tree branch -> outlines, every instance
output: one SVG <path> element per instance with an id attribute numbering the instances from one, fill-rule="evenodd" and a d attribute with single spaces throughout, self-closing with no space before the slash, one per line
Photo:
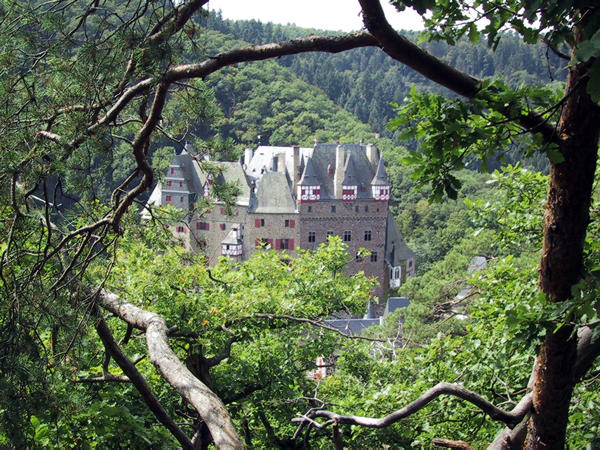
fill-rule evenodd
<path id="1" fill-rule="evenodd" d="M 422 409 L 439 396 L 444 394 L 454 396 L 460 398 L 473 404 L 479 408 L 493 419 L 506 423 L 510 427 L 514 426 L 519 423 L 531 407 L 532 401 L 532 396 L 530 393 L 524 396 L 512 411 L 508 412 L 501 409 L 477 394 L 457 384 L 453 384 L 444 382 L 440 382 L 408 405 L 382 418 L 374 418 L 359 416 L 342 416 L 332 412 L 324 410 L 315 410 L 311 412 L 310 417 L 322 417 L 337 423 L 363 426 L 373 428 L 384 428 L 396 422 L 417 412 Z"/>
<path id="2" fill-rule="evenodd" d="M 387 21 L 379 0 L 359 0 L 362 10 L 364 24 L 369 31 L 377 40 L 383 49 L 389 56 L 415 70 L 431 80 L 463 96 L 470 98 L 475 97 L 479 92 L 482 81 L 464 72 L 458 70 L 420 48 L 395 31 Z M 527 131 L 535 133 L 540 131 L 546 142 L 553 142 L 558 143 L 560 140 L 556 132 L 556 128 L 540 115 L 532 112 L 511 118 L 510 109 L 501 106 L 495 108 L 510 119 L 519 122 Z"/>
<path id="3" fill-rule="evenodd" d="M 105 347 L 138 391 L 144 401 L 157 418 L 173 435 L 185 449 L 194 449 L 192 443 L 187 436 L 175 423 L 168 414 L 154 394 L 147 382 L 134 365 L 126 356 L 122 351 L 116 342 L 102 315 L 98 313 L 98 319 L 96 325 L 96 329 Z"/>
<path id="4" fill-rule="evenodd" d="M 101 288 L 98 294 L 98 304 L 129 324 L 146 332 L 146 341 L 149 355 L 152 362 L 169 384 L 194 407 L 209 429 L 216 446 L 220 449 L 234 449 L 243 448 L 243 444 L 222 401 L 204 384 L 195 377 L 178 358 L 168 344 L 167 327 L 163 318 L 155 313 L 144 310 L 124 301 L 116 295 Z"/>

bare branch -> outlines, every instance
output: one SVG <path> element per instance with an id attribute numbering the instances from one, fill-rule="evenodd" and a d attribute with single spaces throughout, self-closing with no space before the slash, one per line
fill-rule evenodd
<path id="1" fill-rule="evenodd" d="M 142 398 L 156 417 L 173 435 L 185 449 L 194 449 L 192 443 L 182 430 L 175 424 L 154 394 L 147 382 L 134 365 L 124 354 L 114 339 L 103 317 L 98 313 L 98 320 L 96 324 L 96 329 L 104 345 L 115 361 L 140 393 Z"/>
<path id="2" fill-rule="evenodd" d="M 455 449 L 472 450 L 473 448 L 467 443 L 463 441 L 460 441 L 435 438 L 432 443 L 436 446 L 441 447 Z"/>
<path id="3" fill-rule="evenodd" d="M 122 375 L 116 375 L 108 373 L 104 375 L 99 377 L 84 378 L 80 378 L 72 380 L 72 382 L 77 383 L 93 383 L 114 382 L 124 382 L 128 383 L 132 381 L 126 376 Z"/>
<path id="4" fill-rule="evenodd" d="M 217 448 L 230 449 L 243 448 L 243 444 L 222 401 L 203 383 L 195 377 L 178 358 L 168 344 L 167 327 L 163 318 L 155 313 L 144 310 L 124 301 L 116 295 L 101 288 L 98 295 L 98 304 L 129 324 L 146 332 L 146 341 L 149 355 L 152 362 L 169 384 L 194 407 L 209 429 Z"/>
<path id="5" fill-rule="evenodd" d="M 426 392 L 408 405 L 382 418 L 374 418 L 358 416 L 342 416 L 332 412 L 323 410 L 317 410 L 312 412 L 311 417 L 322 417 L 338 423 L 356 425 L 374 428 L 384 428 L 396 422 L 417 412 L 422 409 L 439 396 L 444 394 L 454 396 L 460 398 L 473 404 L 479 408 L 493 419 L 506 423 L 510 427 L 519 423 L 531 407 L 532 401 L 532 394 L 526 394 L 512 411 L 508 412 L 501 409 L 477 394 L 457 384 L 441 382 Z"/>
<path id="6" fill-rule="evenodd" d="M 238 318 L 230 322 L 237 322 L 245 320 L 255 319 L 284 320 L 303 323 L 307 323 L 313 326 L 335 332 L 349 339 L 356 339 L 377 342 L 388 342 L 388 340 L 384 339 L 366 337 L 358 335 L 349 335 L 336 328 L 312 319 L 292 316 L 288 315 L 282 315 L 266 313 L 255 313 L 250 316 Z"/>

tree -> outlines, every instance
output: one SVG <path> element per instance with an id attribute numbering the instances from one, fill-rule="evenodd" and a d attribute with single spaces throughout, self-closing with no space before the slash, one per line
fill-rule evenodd
<path id="1" fill-rule="evenodd" d="M 547 90 L 512 90 L 501 84 L 479 80 L 453 68 L 418 48 L 389 27 L 378 0 L 359 0 L 367 30 L 339 37 L 316 36 L 202 55 L 202 28 L 191 19 L 208 1 L 164 2 L 141 0 L 124 5 L 110 0 L 96 0 L 87 4 L 59 0 L 52 2 L 3 0 L 1 6 L 3 25 L 0 37 L 3 64 L 0 91 L 3 106 L 0 118 L 3 136 L 0 163 L 2 206 L 0 227 L 7 240 L 2 243 L 2 340 L 8 356 L 1 362 L 0 373 L 9 375 L 17 400 L 19 381 L 11 367 L 24 367 L 22 349 L 29 349 L 26 364 L 33 368 L 41 353 L 50 368 L 82 338 L 79 324 L 93 313 L 97 331 L 111 355 L 131 379 L 154 413 L 185 448 L 192 444 L 154 400 L 148 386 L 113 345 L 99 311 L 106 310 L 145 334 L 151 359 L 164 378 L 197 410 L 217 447 L 240 448 L 243 442 L 220 398 L 180 362 L 168 345 L 168 329 L 160 316 L 126 301 L 90 281 L 86 274 L 91 263 L 111 252 L 123 231 L 126 216 L 154 181 L 150 147 L 158 132 L 179 141 L 186 137 L 171 135 L 166 105 L 177 100 L 177 94 L 195 89 L 189 80 L 201 80 L 227 66 L 310 51 L 338 52 L 364 46 L 380 46 L 389 56 L 471 101 L 414 98 L 407 106 L 416 114 L 399 120 L 413 121 L 427 109 L 447 115 L 429 117 L 412 128 L 417 133 L 440 130 L 422 143 L 423 156 L 412 155 L 422 180 L 432 182 L 434 193 L 454 195 L 459 184 L 450 169 L 463 165 L 469 153 L 482 158 L 484 163 L 517 133 L 531 133 L 533 145 L 552 158 L 540 272 L 540 287 L 550 303 L 570 305 L 572 288 L 582 279 L 583 253 L 598 143 L 598 10 L 592 2 L 572 5 L 561 2 L 477 2 L 473 13 L 487 18 L 490 23 L 483 31 L 492 45 L 501 37 L 500 28 L 510 26 L 530 42 L 542 38 L 560 55 L 564 45 L 570 50 L 569 78 L 562 98 L 555 105 Z M 600 343 L 588 326 L 577 326 L 577 317 L 562 317 L 560 327 L 548 328 L 533 374 L 533 393 L 525 395 L 513 413 L 502 413 L 474 394 L 457 387 L 442 385 L 426 397 L 428 402 L 442 391 L 464 398 L 511 426 L 527 422 L 526 442 L 529 447 L 563 446 L 569 403 L 575 384 L 587 371 L 600 350 Z M 456 0 L 439 7 L 435 2 L 405 2 L 424 14 L 429 8 L 435 37 L 454 42 L 465 33 L 474 42 L 482 34 L 469 14 L 472 4 Z M 107 202 L 100 204 L 92 176 L 101 173 L 119 141 L 129 148 L 133 171 L 117 182 Z M 340 417 L 325 410 L 314 413 L 330 419 L 322 425 L 311 419 L 302 423 L 317 427 L 350 423 L 382 427 L 389 422 Z M 200 62 L 182 63 L 181 54 L 192 47 Z M 500 437 L 513 441 L 525 427 L 519 426 Z M 69 216 L 63 217 L 59 203 L 69 203 Z"/>

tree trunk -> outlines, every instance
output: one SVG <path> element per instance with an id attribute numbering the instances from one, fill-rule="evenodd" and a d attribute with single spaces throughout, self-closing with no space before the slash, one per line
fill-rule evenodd
<path id="1" fill-rule="evenodd" d="M 586 91 L 588 64 L 578 64 L 571 67 L 567 83 L 566 100 L 562 113 L 558 131 L 561 142 L 559 149 L 565 160 L 557 164 L 551 163 L 550 178 L 544 227 L 544 238 L 540 266 L 540 287 L 550 302 L 560 302 L 571 298 L 571 288 L 581 277 L 583 262 L 583 248 L 586 230 L 589 220 L 589 211 L 596 164 L 598 143 L 598 125 L 600 121 L 600 109 L 592 101 Z M 533 411 L 528 426 L 526 448 L 564 448 L 569 405 L 575 383 L 576 337 L 571 326 L 564 326 L 555 333 L 549 330 L 538 355 L 533 390 Z"/>

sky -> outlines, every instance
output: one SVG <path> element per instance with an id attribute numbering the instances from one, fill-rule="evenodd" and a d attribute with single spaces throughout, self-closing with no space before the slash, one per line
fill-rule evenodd
<path id="1" fill-rule="evenodd" d="M 364 28 L 359 14 L 360 8 L 357 0 L 210 0 L 208 6 L 212 10 L 221 10 L 224 18 L 236 20 L 247 19 L 256 19 L 264 23 L 269 22 L 284 24 L 291 23 L 301 27 L 341 31 L 352 31 Z M 424 28 L 419 16 L 412 10 L 399 13 L 385 0 L 381 1 L 388 20 L 395 29 L 418 30 Z"/>

